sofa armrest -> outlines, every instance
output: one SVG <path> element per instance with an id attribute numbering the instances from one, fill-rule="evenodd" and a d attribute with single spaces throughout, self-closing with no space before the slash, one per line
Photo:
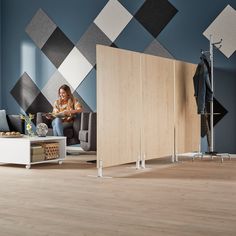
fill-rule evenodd
<path id="1" fill-rule="evenodd" d="M 19 132 L 23 134 L 25 133 L 25 124 L 24 119 L 23 121 L 20 117 L 20 115 L 7 115 L 7 119 L 9 127 L 11 131 L 15 131 Z"/>
<path id="2" fill-rule="evenodd" d="M 97 113 L 93 112 L 92 111 L 89 115 L 89 121 L 88 128 L 90 131 L 90 136 L 91 136 L 90 138 L 94 140 L 96 140 L 97 136 Z"/>
<path id="3" fill-rule="evenodd" d="M 89 128 L 89 118 L 90 112 L 82 112 L 81 115 L 81 130 L 88 130 Z"/>
<path id="4" fill-rule="evenodd" d="M 81 119 L 81 129 L 79 133 L 79 137 L 81 146 L 83 150 L 88 151 L 96 151 L 97 145 L 97 114 L 93 112 L 82 112 Z"/>

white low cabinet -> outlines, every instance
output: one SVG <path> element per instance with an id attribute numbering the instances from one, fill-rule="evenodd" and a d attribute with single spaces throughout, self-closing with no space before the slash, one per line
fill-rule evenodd
<path id="1" fill-rule="evenodd" d="M 0 138 L 0 163 L 17 164 L 21 164 L 25 165 L 28 170 L 33 164 L 56 162 L 60 163 L 61 165 L 66 156 L 66 137 L 54 137 L 56 136 L 39 137 L 36 136 L 32 137 L 24 136 L 20 138 Z M 31 145 L 35 143 L 43 143 L 47 142 L 55 142 L 59 143 L 59 156 L 57 159 L 38 161 L 40 162 L 32 162 L 31 159 Z"/>

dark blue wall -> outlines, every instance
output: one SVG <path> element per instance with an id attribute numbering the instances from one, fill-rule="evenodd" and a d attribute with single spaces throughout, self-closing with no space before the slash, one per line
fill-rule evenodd
<path id="1" fill-rule="evenodd" d="M 37 87 L 39 91 L 43 91 L 48 81 L 57 70 L 46 55 L 39 49 L 25 31 L 27 26 L 40 7 L 63 32 L 75 46 L 92 24 L 94 20 L 108 2 L 108 0 L 44 0 L 37 1 L 27 0 L 1 0 L 1 34 L 2 38 L 1 43 L 1 53 L 2 59 L 0 64 L 1 78 L 0 84 L 2 105 L 9 113 L 17 113 L 25 111 L 19 103 L 19 100 L 11 94 L 12 90 L 16 85 L 22 75 L 26 72 Z M 163 55 L 194 63 L 198 63 L 201 49 L 207 50 L 209 46 L 209 42 L 203 35 L 204 31 L 224 8 L 229 4 L 236 9 L 236 0 L 222 0 L 218 1 L 206 0 L 182 1 L 184 0 L 168 0 L 176 10 L 176 15 L 172 8 L 172 16 L 165 24 L 162 30 L 156 35 L 152 34 L 135 18 L 127 25 L 114 42 L 114 46 L 136 51 L 150 53 L 156 55 Z M 236 117 L 235 95 L 236 81 L 236 52 L 228 60 L 220 51 L 215 51 L 215 97 L 228 112 L 224 117 L 215 127 L 215 145 L 217 151 L 236 153 L 236 127 L 235 123 Z M 96 110 L 96 67 L 86 77 L 84 81 L 76 90 L 83 100 L 92 110 Z M 140 10 L 143 4 L 150 0 L 120 0 L 119 2 L 133 15 Z M 157 8 L 151 8 L 149 12 L 151 16 Z M 154 41 L 160 46 L 149 47 Z M 162 4 L 166 0 L 156 0 L 152 2 L 159 2 Z M 158 48 L 156 52 L 153 48 Z M 155 23 L 151 27 L 155 27 Z"/>

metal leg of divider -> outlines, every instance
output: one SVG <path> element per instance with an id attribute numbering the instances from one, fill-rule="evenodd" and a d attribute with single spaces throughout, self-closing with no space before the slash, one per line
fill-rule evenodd
<path id="1" fill-rule="evenodd" d="M 146 155 L 145 153 L 143 156 L 143 158 L 141 162 L 141 168 L 144 169 L 145 169 L 145 165 Z"/>
<path id="2" fill-rule="evenodd" d="M 140 169 L 140 158 L 138 158 L 136 162 L 136 168 L 137 170 Z"/>
<path id="3" fill-rule="evenodd" d="M 98 162 L 98 168 L 97 168 L 98 170 L 98 174 L 96 175 L 89 175 L 89 177 L 94 177 L 106 179 L 104 178 L 113 178 L 110 176 L 103 176 L 103 162 L 104 161 L 100 160 Z"/>
<path id="4" fill-rule="evenodd" d="M 180 161 L 178 159 L 178 154 L 175 154 L 175 162 L 176 162 Z"/>
<path id="5" fill-rule="evenodd" d="M 102 160 L 99 160 L 98 170 L 98 174 L 97 177 L 103 177 L 103 169 L 102 168 L 103 164 Z"/>
<path id="6" fill-rule="evenodd" d="M 171 162 L 174 163 L 175 161 L 175 157 L 174 153 L 171 157 Z"/>

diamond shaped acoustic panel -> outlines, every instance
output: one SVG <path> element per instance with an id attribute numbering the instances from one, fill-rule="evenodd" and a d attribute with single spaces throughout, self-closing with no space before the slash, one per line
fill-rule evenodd
<path id="1" fill-rule="evenodd" d="M 144 53 L 153 55 L 158 56 L 164 57 L 167 58 L 174 59 L 174 57 L 166 50 L 168 49 L 165 49 L 155 38 L 151 43 L 144 51 Z"/>
<path id="2" fill-rule="evenodd" d="M 135 15 L 134 17 L 152 34 L 155 39 L 158 35 L 164 28 L 174 16 L 177 12 L 177 9 L 167 0 L 146 0 L 145 2 Z"/>
<path id="3" fill-rule="evenodd" d="M 121 32 L 133 17 L 117 0 L 110 0 L 99 14 L 94 21 L 94 22 L 107 36 L 113 43 L 115 39 L 116 39 Z"/>
<path id="4" fill-rule="evenodd" d="M 38 47 L 41 49 L 50 36 L 56 28 L 56 26 L 54 22 L 50 19 L 42 9 L 39 9 L 34 16 L 30 22 L 27 26 L 25 31 L 27 32 L 27 33 Z"/>
<path id="5" fill-rule="evenodd" d="M 60 66 L 67 56 L 70 53 L 74 46 L 73 44 L 59 28 L 57 27 L 53 33 L 51 35 L 42 48 L 42 50 L 44 53 L 50 60 L 55 66 L 57 68 Z"/>
<path id="6" fill-rule="evenodd" d="M 72 92 L 73 92 L 73 89 L 71 85 L 69 85 L 68 81 L 64 78 L 58 70 L 55 71 L 55 72 L 50 78 L 44 87 L 41 92 L 43 93 L 43 94 L 47 99 L 50 103 L 51 104 L 53 105 L 56 99 L 58 99 L 58 90 L 61 85 L 66 84 L 70 87 Z"/>
<path id="7" fill-rule="evenodd" d="M 229 5 L 225 7 L 225 8 L 210 25 L 204 32 L 204 36 L 210 40 L 210 34 L 212 37 L 212 43 L 217 42 L 221 40 L 222 39 L 221 47 L 218 49 L 228 58 L 235 52 L 236 48 L 236 30 L 235 26 L 236 18 L 236 10 L 234 9 Z"/>
<path id="8" fill-rule="evenodd" d="M 40 92 L 40 91 L 36 85 L 32 80 L 29 75 L 25 72 L 20 78 L 12 89 L 10 93 L 15 99 L 21 108 L 23 108 L 24 111 L 26 111 L 31 104 L 38 95 Z"/>
<path id="9" fill-rule="evenodd" d="M 74 47 L 72 51 L 70 53 L 66 58 L 58 69 L 59 71 L 74 89 L 75 90 L 92 68 L 92 66 L 79 50 L 75 47 Z"/>
<path id="10" fill-rule="evenodd" d="M 86 58 L 91 64 L 93 67 L 96 63 L 96 44 L 106 45 L 108 46 L 112 44 L 111 40 L 98 28 L 96 24 L 92 23 L 88 29 L 76 45 L 76 46 L 79 50 Z"/>
<path id="11" fill-rule="evenodd" d="M 215 126 L 228 112 L 220 103 L 214 96 L 213 101 L 213 107 L 214 111 L 213 122 L 213 126 Z M 203 137 L 207 134 L 207 130 L 209 126 L 210 128 L 210 103 L 208 103 L 207 106 L 207 110 L 208 112 L 206 117 L 202 116 L 201 117 L 201 137 Z"/>
<path id="12" fill-rule="evenodd" d="M 52 111 L 52 106 L 41 92 L 40 92 L 31 104 L 27 109 L 26 112 L 29 113 L 36 114 L 38 112 L 48 112 Z"/>

